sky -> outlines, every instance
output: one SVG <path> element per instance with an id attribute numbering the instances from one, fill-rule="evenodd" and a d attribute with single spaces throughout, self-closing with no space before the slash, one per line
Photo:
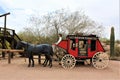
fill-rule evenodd
<path id="1" fill-rule="evenodd" d="M 104 37 L 105 37 L 109 38 L 110 34 L 110 29 L 113 25 L 115 28 L 115 37 L 120 40 L 120 11 L 119 13 L 120 1 L 118 0 L 0 0 L 0 15 L 5 13 L 10 12 L 10 15 L 7 16 L 7 28 L 15 29 L 17 33 L 18 32 L 21 31 L 27 26 L 29 17 L 34 14 L 40 13 L 38 14 L 43 15 L 49 12 L 51 12 L 57 10 L 64 9 L 68 9 L 72 11 L 76 11 L 80 10 L 84 11 L 86 15 L 90 17 L 91 19 L 104 26 L 105 28 Z M 4 25 L 4 18 L 2 17 L 0 17 L 0 27 L 3 27 Z"/>

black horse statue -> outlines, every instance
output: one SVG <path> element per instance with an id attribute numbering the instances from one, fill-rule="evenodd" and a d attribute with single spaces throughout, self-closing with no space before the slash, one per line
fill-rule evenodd
<path id="1" fill-rule="evenodd" d="M 43 64 L 45 67 L 47 64 L 49 60 L 49 66 L 52 67 L 52 62 L 53 50 L 51 45 L 47 44 L 43 44 L 35 45 L 27 42 L 21 41 L 20 41 L 18 42 L 17 43 L 16 49 L 19 49 L 24 48 L 24 50 L 26 54 L 26 55 L 29 59 L 29 62 L 28 67 L 30 67 L 31 66 L 31 62 L 32 60 L 32 67 L 34 67 L 34 62 L 33 55 L 39 55 L 44 54 L 46 59 L 45 60 Z"/>

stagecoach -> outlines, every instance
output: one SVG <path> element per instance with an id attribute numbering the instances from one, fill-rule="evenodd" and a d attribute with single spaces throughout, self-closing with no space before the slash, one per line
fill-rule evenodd
<path id="1" fill-rule="evenodd" d="M 101 42 L 100 42 L 98 37 L 95 35 L 67 35 L 66 40 L 63 40 L 58 44 L 56 46 L 58 49 L 57 53 L 56 53 L 61 62 L 62 67 L 66 69 L 70 69 L 74 67 L 77 61 L 84 61 L 88 59 L 89 59 L 91 63 L 95 68 L 100 69 L 106 68 L 108 64 L 109 58 L 102 45 L 101 46 Z M 60 50 L 61 49 L 63 50 Z"/>

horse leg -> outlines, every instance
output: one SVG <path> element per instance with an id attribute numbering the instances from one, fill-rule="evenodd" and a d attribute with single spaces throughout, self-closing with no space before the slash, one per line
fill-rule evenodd
<path id="1" fill-rule="evenodd" d="M 47 56 L 45 54 L 45 60 L 42 65 L 45 65 L 47 60 Z"/>
<path id="2" fill-rule="evenodd" d="M 45 56 L 45 60 L 42 65 L 45 65 L 46 61 L 46 54 Z"/>
<path id="3" fill-rule="evenodd" d="M 48 60 L 49 60 L 49 62 L 48 66 L 50 66 L 51 65 L 50 56 Z"/>
<path id="4" fill-rule="evenodd" d="M 38 63 L 41 64 L 41 55 L 38 55 Z"/>
<path id="5" fill-rule="evenodd" d="M 44 63 L 42 64 L 45 68 L 46 59 L 45 59 Z"/>
<path id="6" fill-rule="evenodd" d="M 45 56 L 45 60 L 43 64 L 43 65 L 45 68 L 48 62 L 48 58 L 46 54 Z"/>
<path id="7" fill-rule="evenodd" d="M 50 59 L 49 62 L 48 66 L 50 66 Z"/>
<path id="8" fill-rule="evenodd" d="M 29 56 L 29 62 L 28 67 L 30 67 L 31 63 L 31 58 Z"/>
<path id="9" fill-rule="evenodd" d="M 44 66 L 46 62 L 46 58 L 42 65 Z"/>
<path id="10" fill-rule="evenodd" d="M 31 62 L 32 60 L 32 67 L 34 67 L 34 64 L 33 55 L 29 55 L 29 62 L 28 67 L 30 67 L 31 66 Z"/>
<path id="11" fill-rule="evenodd" d="M 31 57 L 32 63 L 32 67 L 34 67 L 34 63 L 33 54 Z"/>
<path id="12" fill-rule="evenodd" d="M 48 58 L 47 57 L 46 62 L 45 66 L 46 66 L 48 62 Z"/>
<path id="13" fill-rule="evenodd" d="M 50 69 L 52 66 L 52 56 L 50 56 Z"/>
<path id="14" fill-rule="evenodd" d="M 52 65 L 52 56 L 49 55 L 48 57 L 49 61 L 49 66 L 51 69 Z"/>

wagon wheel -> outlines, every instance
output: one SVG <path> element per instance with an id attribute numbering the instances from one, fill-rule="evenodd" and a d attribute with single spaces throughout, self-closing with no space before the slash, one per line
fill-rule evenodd
<path id="1" fill-rule="evenodd" d="M 108 66 L 109 58 L 107 54 L 103 52 L 98 52 L 95 54 L 94 55 L 92 58 L 92 64 L 95 68 L 99 69 L 103 69 L 107 67 Z"/>
<path id="2" fill-rule="evenodd" d="M 76 62 L 76 61 L 75 57 L 69 54 L 67 54 L 62 58 L 61 63 L 62 67 L 66 69 L 71 69 L 75 66 Z"/>

